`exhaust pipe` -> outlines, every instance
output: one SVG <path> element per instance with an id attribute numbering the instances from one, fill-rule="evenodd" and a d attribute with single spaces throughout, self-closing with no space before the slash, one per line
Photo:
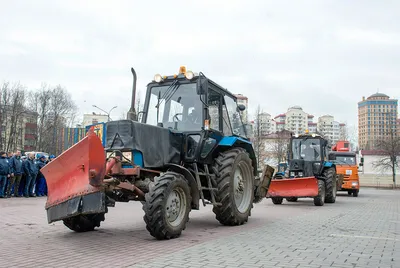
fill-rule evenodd
<path id="1" fill-rule="evenodd" d="M 132 93 L 131 106 L 129 111 L 127 115 L 127 119 L 130 120 L 137 121 L 137 114 L 135 108 L 136 92 L 136 88 L 137 76 L 135 71 L 132 67 L 131 70 L 133 76 L 133 80 Z"/>

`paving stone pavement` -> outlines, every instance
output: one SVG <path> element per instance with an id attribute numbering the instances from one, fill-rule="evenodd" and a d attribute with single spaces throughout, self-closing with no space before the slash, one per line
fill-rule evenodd
<path id="1" fill-rule="evenodd" d="M 362 189 L 358 198 L 343 195 L 338 196 L 336 204 L 327 204 L 322 207 L 315 207 L 310 199 L 301 199 L 300 202 L 275 205 L 268 199 L 256 205 L 248 224 L 236 227 L 227 227 L 219 225 L 209 207 L 191 213 L 191 219 L 186 229 L 180 238 L 167 241 L 157 241 L 150 236 L 145 229 L 142 218 L 143 214 L 140 203 L 119 204 L 108 213 L 105 221 L 97 231 L 86 233 L 75 233 L 64 227 L 62 223 L 47 224 L 44 208 L 45 198 L 23 199 L 0 199 L 0 267 L 84 267 L 88 266 L 105 267 L 273 267 L 400 267 L 400 191 L 367 189 Z"/>

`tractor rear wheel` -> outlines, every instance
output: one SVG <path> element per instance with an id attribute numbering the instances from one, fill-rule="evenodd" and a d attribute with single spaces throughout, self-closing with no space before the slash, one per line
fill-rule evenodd
<path id="1" fill-rule="evenodd" d="M 314 197 L 314 202 L 315 206 L 323 206 L 325 202 L 325 182 L 322 180 L 318 180 L 318 196 Z"/>
<path id="2" fill-rule="evenodd" d="M 63 220 L 64 225 L 70 229 L 76 232 L 84 232 L 93 231 L 96 227 L 100 227 L 101 222 L 105 220 L 105 213 L 97 213 L 99 214 L 94 214 L 80 215 L 76 216 L 66 219 Z"/>
<path id="3" fill-rule="evenodd" d="M 336 173 L 336 169 L 332 167 L 325 170 L 324 169 L 323 175 L 325 178 L 326 193 L 325 202 L 328 203 L 335 203 L 336 199 L 337 192 Z"/>
<path id="4" fill-rule="evenodd" d="M 146 224 L 146 228 L 152 236 L 159 240 L 175 238 L 179 237 L 185 228 L 189 218 L 189 213 L 191 209 L 191 198 L 189 186 L 183 175 L 173 172 L 167 172 L 156 178 L 154 182 L 150 184 L 149 191 L 145 196 L 146 201 L 143 205 L 143 209 L 145 213 L 144 220 Z"/>
<path id="5" fill-rule="evenodd" d="M 285 199 L 289 202 L 297 202 L 298 200 L 298 198 L 296 197 L 290 197 Z"/>
<path id="6" fill-rule="evenodd" d="M 271 198 L 273 203 L 273 204 L 278 205 L 278 204 L 282 204 L 283 202 L 283 198 L 281 197 L 273 197 Z"/>
<path id="7" fill-rule="evenodd" d="M 234 148 L 222 153 L 215 159 L 215 163 L 213 167 L 213 173 L 215 174 L 217 184 L 216 201 L 222 204 L 219 206 L 214 206 L 213 211 L 216 215 L 216 218 L 221 224 L 231 226 L 243 224 L 248 221 L 253 205 L 252 202 L 254 198 L 254 177 L 252 163 L 248 153 L 243 148 Z"/>

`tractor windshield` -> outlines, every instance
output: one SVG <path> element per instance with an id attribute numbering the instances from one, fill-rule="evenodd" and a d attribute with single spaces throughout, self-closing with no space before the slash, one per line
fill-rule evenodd
<path id="1" fill-rule="evenodd" d="M 150 89 L 148 104 L 149 102 L 146 119 L 146 123 L 152 125 L 159 125 L 165 128 L 170 128 L 181 131 L 199 131 L 203 125 L 202 112 L 202 104 L 199 97 L 196 92 L 196 83 L 181 83 L 177 81 L 170 85 L 162 86 L 155 86 Z"/>
<path id="2" fill-rule="evenodd" d="M 308 138 L 304 138 L 302 139 L 293 139 L 292 142 L 292 147 L 293 159 L 302 159 L 306 161 L 321 161 L 321 151 L 320 147 L 321 143 L 319 139 Z"/>

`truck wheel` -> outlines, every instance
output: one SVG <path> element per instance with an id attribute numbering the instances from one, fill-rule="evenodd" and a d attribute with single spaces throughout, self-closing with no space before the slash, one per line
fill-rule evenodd
<path id="1" fill-rule="evenodd" d="M 222 204 L 219 206 L 214 206 L 213 211 L 216 215 L 216 219 L 222 224 L 231 226 L 240 225 L 248 221 L 253 205 L 252 203 L 254 194 L 254 179 L 252 163 L 248 154 L 243 148 L 235 148 L 222 153 L 215 159 L 215 163 L 213 167 L 213 172 L 216 177 L 218 191 L 216 193 L 216 201 Z"/>
<path id="2" fill-rule="evenodd" d="M 351 194 L 352 196 L 352 191 L 350 189 L 348 192 L 349 197 Z"/>
<path id="3" fill-rule="evenodd" d="M 189 186 L 183 175 L 173 172 L 167 172 L 157 178 L 156 176 L 154 183 L 150 183 L 149 191 L 145 196 L 146 201 L 143 206 L 143 209 L 145 213 L 144 220 L 146 224 L 146 228 L 152 236 L 159 240 L 175 238 L 179 237 L 185 228 L 189 218 L 189 213 L 191 209 L 191 198 Z"/>
<path id="4" fill-rule="evenodd" d="M 285 199 L 289 202 L 297 202 L 298 200 L 298 198 L 296 197 L 290 197 Z"/>
<path id="5" fill-rule="evenodd" d="M 273 203 L 273 204 L 278 205 L 278 204 L 282 204 L 283 202 L 283 198 L 281 197 L 273 197 L 271 198 Z"/>
<path id="6" fill-rule="evenodd" d="M 337 190 L 336 177 L 336 172 L 335 168 L 329 168 L 325 170 L 324 169 L 323 176 L 325 177 L 326 193 L 325 202 L 328 203 L 335 203 L 336 199 Z"/>
<path id="7" fill-rule="evenodd" d="M 360 190 L 353 190 L 353 197 L 358 197 L 359 191 Z"/>
<path id="8" fill-rule="evenodd" d="M 64 225 L 70 229 L 76 232 L 84 232 L 93 231 L 96 227 L 100 227 L 101 222 L 105 220 L 105 213 L 100 213 L 96 214 L 80 215 L 65 219 L 63 221 Z"/>
<path id="9" fill-rule="evenodd" d="M 318 196 L 314 197 L 314 202 L 315 206 L 323 206 L 325 202 L 325 182 L 321 180 L 318 180 Z"/>

